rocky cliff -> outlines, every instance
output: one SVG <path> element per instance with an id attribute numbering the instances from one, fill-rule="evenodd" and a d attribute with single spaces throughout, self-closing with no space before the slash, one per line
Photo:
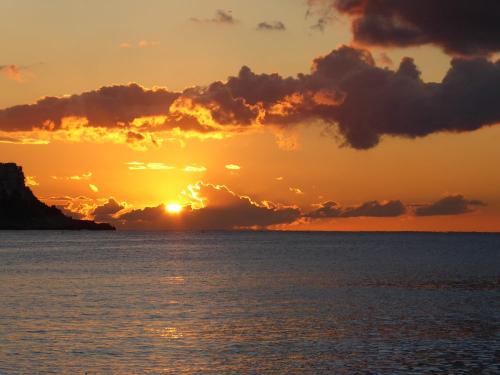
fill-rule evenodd
<path id="1" fill-rule="evenodd" d="M 50 207 L 37 199 L 29 188 L 25 184 L 25 178 L 21 167 L 13 163 L 0 163 L 0 229 L 37 229 L 80 230 L 84 229 L 89 230 L 112 230 L 115 228 L 108 224 L 98 224 L 92 221 L 84 220 L 78 220 L 65 216 L 60 210 L 53 206 Z"/>

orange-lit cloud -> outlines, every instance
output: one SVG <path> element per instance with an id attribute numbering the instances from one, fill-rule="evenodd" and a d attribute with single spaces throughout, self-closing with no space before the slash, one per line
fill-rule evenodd
<path id="1" fill-rule="evenodd" d="M 242 168 L 238 165 L 234 164 L 228 164 L 224 166 L 226 167 L 225 168 L 232 171 L 236 171 L 241 169 Z"/>
<path id="2" fill-rule="evenodd" d="M 134 161 L 133 162 L 129 162 L 125 163 L 128 167 L 129 170 L 146 170 L 147 168 L 146 164 L 142 162 L 138 162 Z"/>
<path id="3" fill-rule="evenodd" d="M 274 134 L 277 146 L 282 150 L 287 151 L 296 151 L 300 149 L 300 145 L 298 133 L 297 133 L 292 130 L 288 130 L 278 129 L 274 131 Z"/>
<path id="4" fill-rule="evenodd" d="M 303 195 L 304 193 L 300 188 L 294 187 L 289 187 L 289 191 L 293 192 L 294 193 L 299 195 Z"/>
<path id="5" fill-rule="evenodd" d="M 43 200 L 48 204 L 55 205 L 66 215 L 73 218 L 78 219 L 94 220 L 98 222 L 111 222 L 120 214 L 127 212 L 132 209 L 132 206 L 128 203 L 124 201 L 119 201 L 112 197 L 108 199 L 104 198 L 92 198 L 84 196 L 73 197 L 69 196 L 62 196 L 60 197 L 50 197 Z"/>
<path id="6" fill-rule="evenodd" d="M 93 211 L 99 206 L 105 203 L 108 200 L 98 198 L 96 199 L 84 196 L 73 197 L 69 196 L 54 196 L 43 199 L 43 201 L 49 205 L 54 205 L 60 209 L 65 215 L 77 219 L 93 219 Z"/>
<path id="7" fill-rule="evenodd" d="M 13 80 L 19 82 L 23 82 L 25 79 L 25 75 L 20 67 L 16 65 L 10 64 L 12 65 L 0 65 L 0 73 L 3 73 L 8 79 Z"/>
<path id="8" fill-rule="evenodd" d="M 74 175 L 65 177 L 57 176 L 51 176 L 52 179 L 57 180 L 72 180 L 76 181 L 87 180 L 91 178 L 92 177 L 92 173 L 91 172 L 87 172 L 80 175 Z"/>
<path id="9" fill-rule="evenodd" d="M 358 149 L 368 149 L 376 146 L 384 135 L 412 138 L 421 137 L 438 132 L 467 132 L 500 123 L 500 110 L 498 88 L 500 84 L 500 63 L 482 59 L 453 59 L 449 70 L 441 83 L 425 83 L 420 76 L 420 72 L 412 59 L 404 58 L 396 70 L 377 67 L 371 53 L 365 50 L 343 46 L 326 55 L 315 59 L 311 73 L 285 78 L 275 74 L 256 74 L 244 66 L 237 76 L 228 78 L 226 82 L 217 81 L 205 87 L 192 87 L 180 92 L 172 92 L 163 88 L 145 89 L 137 85 L 103 87 L 98 90 L 66 97 L 41 99 L 34 104 L 16 106 L 0 110 L 0 137 L 8 137 L 10 133 L 18 137 L 73 141 L 125 143 L 138 150 L 160 146 L 164 141 L 182 137 L 193 137 L 222 139 L 228 135 L 266 129 L 276 134 L 279 146 L 288 149 L 295 149 L 299 146 L 294 129 L 297 125 L 326 127 L 346 145 Z"/>
<path id="10" fill-rule="evenodd" d="M 156 46 L 160 44 L 158 41 L 142 40 L 138 42 L 138 47 L 140 48 L 144 48 Z"/>
<path id="11" fill-rule="evenodd" d="M 130 162 L 127 162 L 126 165 L 127 165 L 129 170 L 154 170 L 161 171 L 175 169 L 175 167 L 164 163 L 158 162 L 151 162 L 147 163 L 141 162 L 134 161 Z"/>
<path id="12" fill-rule="evenodd" d="M 332 201 L 317 205 L 313 211 L 303 212 L 296 207 L 285 206 L 268 201 L 257 202 L 246 196 L 239 195 L 223 185 L 215 185 L 199 182 L 189 186 L 184 190 L 175 204 L 176 210 L 167 210 L 164 203 L 154 207 L 148 207 L 141 209 L 130 209 L 124 210 L 126 203 L 120 204 L 113 200 L 106 202 L 97 212 L 104 211 L 109 215 L 105 217 L 110 222 L 122 229 L 179 230 L 207 230 L 262 229 L 278 227 L 282 229 L 292 229 L 298 224 L 323 220 L 340 220 L 363 217 L 368 218 L 392 218 L 407 215 L 411 216 L 434 215 L 459 215 L 472 212 L 471 206 L 485 205 L 477 200 L 467 200 L 460 195 L 448 196 L 435 203 L 416 206 L 403 204 L 400 200 L 380 201 L 370 201 L 354 206 L 343 206 Z M 426 213 L 417 209 L 429 210 Z"/>
<path id="13" fill-rule="evenodd" d="M 167 170 L 174 169 L 175 167 L 168 165 L 167 165 L 163 163 L 153 162 L 151 163 L 147 163 L 146 165 L 148 169 L 155 170 Z"/>
<path id="14" fill-rule="evenodd" d="M 26 176 L 25 178 L 25 182 L 26 186 L 32 187 L 35 186 L 39 186 L 39 184 L 34 176 Z"/>
<path id="15" fill-rule="evenodd" d="M 462 195 L 449 195 L 433 203 L 416 205 L 412 204 L 407 205 L 398 200 L 378 201 L 369 201 L 358 205 L 346 206 L 330 201 L 316 205 L 313 211 L 303 211 L 296 207 L 283 205 L 269 201 L 258 202 L 247 196 L 237 194 L 224 185 L 215 185 L 199 182 L 187 186 L 176 199 L 165 202 L 153 207 L 134 209 L 129 203 L 111 198 L 107 199 L 99 198 L 61 196 L 44 199 L 47 203 L 56 205 L 68 215 L 75 218 L 94 219 L 99 222 L 108 222 L 122 229 L 165 230 L 203 230 L 264 229 L 277 228 L 289 230 L 306 223 L 321 223 L 321 221 L 342 220 L 353 218 L 393 218 L 403 216 L 407 219 L 411 217 L 442 215 L 461 215 L 473 212 L 485 204 L 481 201 L 465 199 Z M 168 204 L 175 208 L 167 209 Z"/>
<path id="16" fill-rule="evenodd" d="M 154 133 L 147 131 L 143 133 L 120 127 L 112 128 L 108 128 L 100 126 L 91 126 L 86 118 L 68 117 L 62 119 L 60 129 L 53 130 L 53 124 L 47 124 L 47 128 L 28 131 L 4 132 L 0 131 L 0 143 L 6 143 L 28 145 L 45 145 L 56 141 L 61 142 L 104 143 L 108 143 L 123 144 L 137 151 L 145 151 L 151 148 L 155 148 L 159 147 L 166 142 L 175 143 L 182 147 L 184 146 L 181 137 L 187 137 L 188 135 L 184 133 L 178 134 L 174 130 Z"/>
<path id="17" fill-rule="evenodd" d="M 98 192 L 99 190 L 97 186 L 93 184 L 91 184 L 87 185 L 89 186 L 90 190 L 94 192 Z"/>
<path id="18" fill-rule="evenodd" d="M 23 145 L 46 145 L 50 143 L 48 140 L 31 138 L 20 137 L 2 136 L 0 134 L 0 143 L 10 144 Z"/>
<path id="19" fill-rule="evenodd" d="M 133 44 L 129 42 L 123 42 L 119 44 L 119 47 L 123 49 L 128 49 L 136 47 L 139 48 L 146 48 L 158 46 L 161 43 L 157 41 L 145 40 L 141 40 L 135 44 Z"/>
<path id="20" fill-rule="evenodd" d="M 183 168 L 184 173 L 185 172 L 192 173 L 201 173 L 207 171 L 207 168 L 203 166 L 197 165 L 189 165 Z"/>
<path id="21" fill-rule="evenodd" d="M 281 206 L 270 202 L 257 203 L 248 197 L 238 195 L 230 190 L 225 186 L 199 183 L 190 187 L 190 191 L 184 196 L 191 200 L 179 214 L 174 215 L 165 210 L 165 204 L 154 207 L 149 207 L 142 209 L 134 210 L 119 216 L 112 222 L 120 227 L 126 229 L 173 230 L 226 230 L 252 228 L 266 228 L 273 225 L 292 223 L 300 217 L 300 212 L 297 208 Z"/>

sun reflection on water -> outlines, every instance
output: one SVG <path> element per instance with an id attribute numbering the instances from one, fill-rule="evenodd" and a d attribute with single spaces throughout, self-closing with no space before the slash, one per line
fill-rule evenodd
<path id="1" fill-rule="evenodd" d="M 176 329 L 178 328 L 172 327 L 163 327 L 165 328 L 155 329 L 151 329 L 152 333 L 166 339 L 179 339 L 183 337 L 183 334 Z"/>

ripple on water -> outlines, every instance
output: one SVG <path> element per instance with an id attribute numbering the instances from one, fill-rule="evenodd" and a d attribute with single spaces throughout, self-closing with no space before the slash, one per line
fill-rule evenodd
<path id="1" fill-rule="evenodd" d="M 281 373 L 300 374 L 443 374 L 500 374 L 500 235 L 278 233 L 72 233 L 0 232 L 0 374 L 208 374 L 238 373 L 273 374 Z"/>

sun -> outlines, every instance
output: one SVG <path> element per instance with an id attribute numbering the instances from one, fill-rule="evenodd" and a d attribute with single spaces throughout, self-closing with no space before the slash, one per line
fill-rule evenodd
<path id="1" fill-rule="evenodd" d="M 166 203 L 165 208 L 166 212 L 172 214 L 176 214 L 180 213 L 183 209 L 183 207 L 181 204 L 174 202 L 172 202 L 167 204 Z"/>

